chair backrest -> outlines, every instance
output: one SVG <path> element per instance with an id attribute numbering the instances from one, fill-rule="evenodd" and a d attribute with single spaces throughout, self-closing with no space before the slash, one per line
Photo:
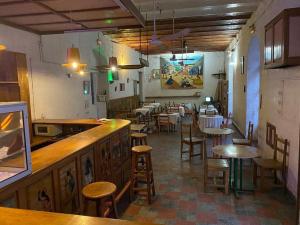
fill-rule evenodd
<path id="1" fill-rule="evenodd" d="M 181 140 L 183 140 L 183 139 L 188 137 L 191 143 L 192 139 L 192 124 L 190 123 L 182 123 L 181 121 Z"/>
<path id="2" fill-rule="evenodd" d="M 251 146 L 252 145 L 253 137 L 253 128 L 254 126 L 251 122 L 250 120 L 248 126 L 248 131 L 247 138 L 250 142 Z"/>
<path id="3" fill-rule="evenodd" d="M 159 115 L 158 118 L 158 123 L 161 124 L 165 124 L 170 123 L 170 117 L 167 115 Z"/>
<path id="4" fill-rule="evenodd" d="M 175 112 L 179 112 L 179 106 L 172 106 L 168 108 L 168 112 L 173 112 L 171 113 Z"/>
<path id="5" fill-rule="evenodd" d="M 286 160 L 287 156 L 289 155 L 288 150 L 289 143 L 287 139 L 280 138 L 276 133 L 274 139 L 274 144 L 275 142 L 274 151 L 274 159 L 280 161 L 279 158 L 279 153 L 281 156 L 282 161 L 283 165 L 283 168 L 286 168 Z"/>

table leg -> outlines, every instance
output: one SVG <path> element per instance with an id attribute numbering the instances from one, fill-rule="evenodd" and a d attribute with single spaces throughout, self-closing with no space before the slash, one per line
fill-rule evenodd
<path id="1" fill-rule="evenodd" d="M 232 189 L 232 158 L 230 158 L 229 161 L 229 189 Z"/>
<path id="2" fill-rule="evenodd" d="M 233 180 L 234 184 L 234 192 L 236 197 L 238 198 L 238 159 L 236 158 L 232 159 L 234 160 L 234 182 Z"/>
<path id="3" fill-rule="evenodd" d="M 243 190 L 242 184 L 243 182 L 242 183 L 243 179 L 243 161 L 244 160 L 240 159 L 240 190 Z"/>

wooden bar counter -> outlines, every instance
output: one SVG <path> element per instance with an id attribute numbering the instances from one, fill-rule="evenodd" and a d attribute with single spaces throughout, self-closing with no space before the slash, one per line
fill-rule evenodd
<path id="1" fill-rule="evenodd" d="M 40 120 L 32 122 L 37 123 L 71 125 L 86 125 L 94 127 L 32 152 L 32 174 L 0 190 L 0 205 L 2 206 L 26 209 L 70 213 L 79 213 L 83 203 L 81 192 L 82 188 L 87 184 L 96 181 L 109 181 L 117 184 L 117 202 L 126 193 L 130 184 L 130 177 L 131 161 L 129 145 L 129 131 L 130 121 L 113 119 L 106 122 L 99 122 L 95 120 L 90 119 L 86 120 Z M 97 211 L 91 207 L 90 212 Z"/>
<path id="2" fill-rule="evenodd" d="M 56 213 L 42 212 L 29 210 L 25 210 L 5 208 L 0 208 L 0 217 L 1 225 L 15 225 L 19 224 L 26 225 L 109 225 L 150 225 L 152 224 L 134 222 L 128 221 L 111 219 L 103 218 L 98 218 L 85 216 L 75 215 Z"/>

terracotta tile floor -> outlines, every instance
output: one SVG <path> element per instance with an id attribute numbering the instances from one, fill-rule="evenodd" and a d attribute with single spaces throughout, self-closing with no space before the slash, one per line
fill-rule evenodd
<path id="1" fill-rule="evenodd" d="M 210 224 L 239 225 L 293 225 L 295 220 L 295 204 L 291 197 L 285 195 L 281 189 L 276 189 L 263 193 L 257 192 L 254 194 L 241 194 L 240 199 L 236 199 L 232 193 L 225 196 L 221 190 L 212 190 L 208 193 L 204 193 L 203 188 L 203 173 L 202 164 L 200 157 L 196 157 L 189 163 L 187 155 L 182 160 L 180 157 L 180 133 L 171 133 L 173 134 L 161 133 L 160 135 L 154 134 L 149 134 L 148 141 L 153 148 L 152 157 L 156 190 L 157 194 L 153 203 L 149 206 L 143 197 L 138 197 L 127 209 L 121 219 L 133 220 L 143 222 L 150 222 L 158 224 L 179 225 Z M 250 182 L 251 173 L 249 163 L 247 164 L 244 179 L 246 184 Z M 227 142 L 231 142 L 231 137 L 228 137 Z"/>

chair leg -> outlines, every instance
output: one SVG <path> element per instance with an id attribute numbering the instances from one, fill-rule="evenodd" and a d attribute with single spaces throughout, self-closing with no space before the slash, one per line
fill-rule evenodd
<path id="1" fill-rule="evenodd" d="M 263 191 L 264 187 L 264 171 L 265 173 L 264 168 L 260 167 L 260 190 Z"/>
<path id="2" fill-rule="evenodd" d="M 253 182 L 254 186 L 257 186 L 257 165 L 254 161 L 253 163 Z"/>
<path id="3" fill-rule="evenodd" d="M 112 196 L 112 209 L 114 216 L 115 219 L 118 219 L 119 218 L 118 213 L 116 202 L 114 193 Z"/>
<path id="4" fill-rule="evenodd" d="M 194 145 L 190 144 L 189 151 L 189 157 L 190 161 L 191 161 L 193 153 L 193 146 Z"/>
<path id="5" fill-rule="evenodd" d="M 181 159 L 182 159 L 183 151 L 183 142 L 181 140 L 181 148 L 180 149 L 181 153 L 180 151 L 181 155 Z"/>
<path id="6" fill-rule="evenodd" d="M 207 178 L 208 180 L 207 175 L 207 170 L 205 164 L 204 166 L 204 192 L 207 192 Z"/>
<path id="7" fill-rule="evenodd" d="M 229 170 L 226 170 L 225 173 L 225 193 L 226 195 L 229 194 Z"/>
<path id="8" fill-rule="evenodd" d="M 147 190 L 147 196 L 148 204 L 151 204 L 151 190 L 150 175 L 150 165 L 149 156 L 146 156 L 146 174 Z"/>

